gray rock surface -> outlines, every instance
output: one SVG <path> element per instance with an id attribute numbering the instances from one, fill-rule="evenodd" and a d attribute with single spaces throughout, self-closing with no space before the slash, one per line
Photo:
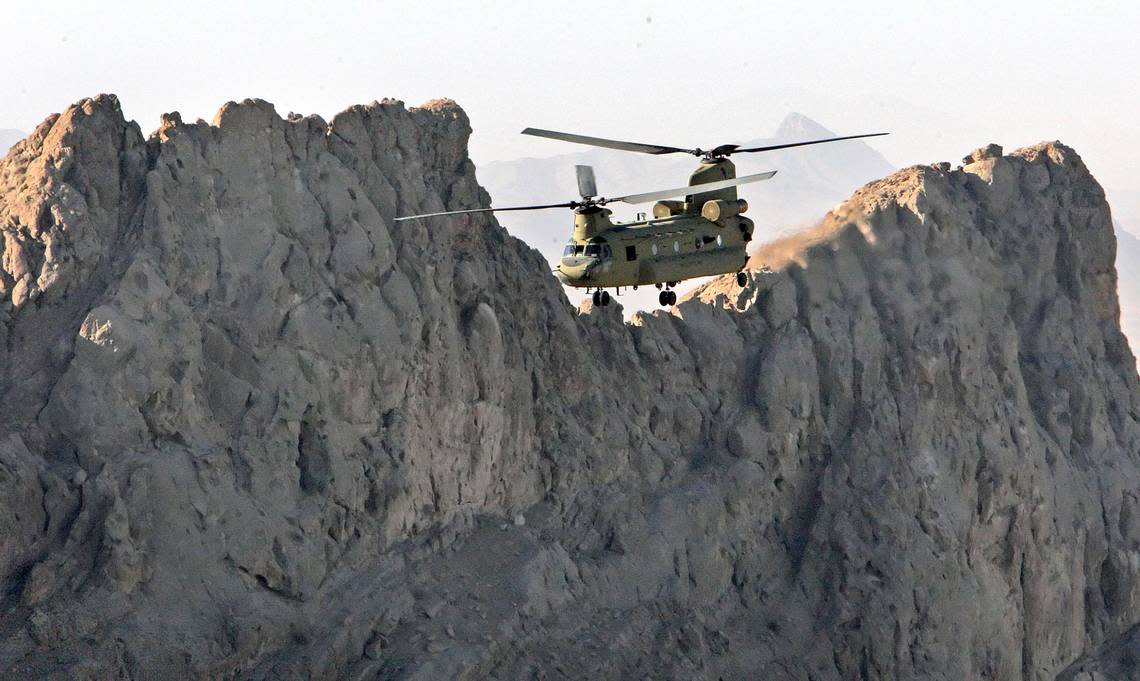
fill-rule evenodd
<path id="1" fill-rule="evenodd" d="M 1116 637 L 1101 645 L 1098 649 L 1074 662 L 1057 677 L 1057 681 L 1134 681 L 1140 678 L 1140 623 Z"/>
<path id="2" fill-rule="evenodd" d="M 393 223 L 396 214 L 487 205 L 465 147 L 470 123 L 452 101 L 408 109 L 393 100 L 350 109 L 332 119 L 279 115 L 263 100 L 226 104 L 211 124 L 169 118 L 149 140 L 123 118 L 116 98 L 101 95 L 49 119 L 0 164 L 1 293 L 0 432 L 0 677 L 229 679 L 532 678 L 1050 679 L 1081 654 L 1140 620 L 1140 395 L 1135 361 L 1119 328 L 1112 228 L 1103 193 L 1074 151 L 1056 142 L 976 159 L 959 170 L 915 166 L 861 189 L 813 230 L 760 251 L 748 287 L 717 279 L 676 306 L 623 323 L 619 308 L 572 308 L 540 257 L 486 216 Z"/>

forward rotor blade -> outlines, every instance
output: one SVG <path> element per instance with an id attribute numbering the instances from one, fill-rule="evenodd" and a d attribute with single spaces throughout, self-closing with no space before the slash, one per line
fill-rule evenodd
<path id="1" fill-rule="evenodd" d="M 865 134 L 836 137 L 816 140 L 780 144 L 748 148 L 735 148 L 729 153 L 760 152 L 795 147 L 811 145 L 845 140 L 887 135 L 890 133 L 873 133 Z"/>
<path id="2" fill-rule="evenodd" d="M 735 186 L 769 179 L 776 174 L 776 170 L 768 172 L 744 176 L 738 178 L 671 189 L 605 199 L 606 203 L 617 201 L 633 204 L 650 202 L 672 197 L 710 192 Z"/>
<path id="3" fill-rule="evenodd" d="M 675 147 L 646 144 L 624 141 L 607 139 L 527 127 L 521 132 L 524 134 L 586 145 L 658 155 L 672 153 L 692 153 L 692 150 Z"/>
<path id="4" fill-rule="evenodd" d="M 514 207 L 490 208 L 482 208 L 450 211 L 413 215 L 394 218 L 396 222 L 420 218 L 465 214 L 493 212 L 520 211 L 549 209 L 556 208 L 575 208 L 578 204 L 574 202 L 569 202 L 565 203 Z"/>
<path id="5" fill-rule="evenodd" d="M 597 196 L 597 190 L 594 172 L 592 167 L 587 165 L 575 165 L 578 188 L 581 197 L 585 199 Z"/>

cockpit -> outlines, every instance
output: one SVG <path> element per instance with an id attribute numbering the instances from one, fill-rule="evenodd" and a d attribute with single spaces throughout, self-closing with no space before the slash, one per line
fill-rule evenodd
<path id="1" fill-rule="evenodd" d="M 565 245 L 562 256 L 563 260 L 574 258 L 584 258 L 607 259 L 612 257 L 612 250 L 610 245 L 603 239 L 596 239 L 584 244 L 576 243 L 572 241 Z"/>

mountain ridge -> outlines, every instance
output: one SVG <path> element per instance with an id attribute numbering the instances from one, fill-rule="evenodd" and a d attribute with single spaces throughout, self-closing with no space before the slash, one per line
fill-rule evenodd
<path id="1" fill-rule="evenodd" d="M 1140 620 L 1140 575 L 1129 551 L 1140 538 L 1140 378 L 1118 323 L 1113 232 L 1103 192 L 1072 148 L 1048 142 L 1004 155 L 995 146 L 978 150 L 961 167 L 915 166 L 869 184 L 830 213 L 815 233 L 761 250 L 746 287 L 715 279 L 668 312 L 638 313 L 625 324 L 617 307 L 573 309 L 540 256 L 484 214 L 431 225 L 392 222 L 395 214 L 488 205 L 465 147 L 471 124 L 456 103 L 441 100 L 410 110 L 394 99 L 349 109 L 327 122 L 316 116 L 282 118 L 263 100 L 226 104 L 212 124 L 186 124 L 173 114 L 146 140 L 112 97 L 102 95 L 48 119 L 0 168 L 0 229 L 4 229 L 0 513 L 14 524 L 1 538 L 0 670 L 19 677 L 224 678 L 514 678 L 540 669 L 572 677 L 1051 678 L 1084 652 Z"/>

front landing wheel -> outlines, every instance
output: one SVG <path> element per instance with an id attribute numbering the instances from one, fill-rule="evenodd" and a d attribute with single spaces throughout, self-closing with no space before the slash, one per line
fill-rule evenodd
<path id="1" fill-rule="evenodd" d="M 747 278 L 746 274 L 742 271 L 741 271 L 736 274 L 736 279 L 738 286 L 742 287 L 746 286 L 747 282 Z"/>

